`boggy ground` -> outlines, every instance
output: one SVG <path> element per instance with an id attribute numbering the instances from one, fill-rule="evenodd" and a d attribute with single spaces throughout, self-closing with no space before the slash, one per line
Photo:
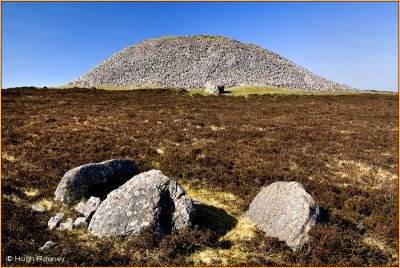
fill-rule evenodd
<path id="1" fill-rule="evenodd" d="M 189 95 L 183 90 L 155 90 L 111 91 L 83 89 L 19 89 L 2 91 L 2 265 L 84 265 L 88 266 L 127 265 L 143 266 L 180 265 L 235 265 L 268 266 L 301 265 L 324 266 L 398 265 L 398 103 L 397 94 L 367 94 L 328 96 L 270 95 L 242 97 Z M 196 227 L 163 237 L 147 232 L 126 240 L 119 238 L 98 239 L 82 231 L 47 231 L 47 220 L 60 210 L 60 204 L 53 202 L 54 192 L 63 174 L 71 168 L 90 162 L 99 162 L 112 158 L 126 158 L 135 161 L 143 172 L 155 168 L 182 184 L 192 197 L 205 203 L 198 208 Z M 310 244 L 295 254 L 283 243 L 263 235 L 242 215 L 261 187 L 279 180 L 300 182 L 314 197 L 319 206 L 327 212 L 328 224 L 315 227 L 310 231 Z M 64 256 L 64 263 L 35 260 L 29 262 L 7 261 L 7 256 Z M 37 250 L 48 240 L 56 241 L 58 246 L 45 255 Z M 50 210 L 41 215 L 30 212 L 33 203 L 41 203 Z"/>

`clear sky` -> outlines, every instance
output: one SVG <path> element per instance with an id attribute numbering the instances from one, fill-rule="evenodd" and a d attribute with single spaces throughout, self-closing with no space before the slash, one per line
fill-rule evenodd
<path id="1" fill-rule="evenodd" d="M 281 2 L 243 3 L 202 2 L 174 3 L 112 2 L 106 3 L 68 2 L 2 2 L 2 88 L 27 85 L 40 86 L 55 86 L 64 84 L 80 76 L 99 63 L 125 47 L 132 45 L 149 38 L 176 35 L 193 35 L 202 34 L 227 36 L 241 41 L 255 44 L 273 51 L 321 76 L 334 81 L 363 89 L 373 89 L 398 91 L 398 3 L 393 2 L 375 3 L 334 3 L 285 3 Z"/>

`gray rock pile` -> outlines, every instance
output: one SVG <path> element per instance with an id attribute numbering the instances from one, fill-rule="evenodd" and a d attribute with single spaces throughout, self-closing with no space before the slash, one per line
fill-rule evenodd
<path id="1" fill-rule="evenodd" d="M 104 196 L 116 188 L 124 183 L 135 175 L 139 173 L 139 169 L 132 161 L 126 160 L 113 160 L 115 159 L 97 163 L 92 163 L 83 165 L 70 170 L 62 178 L 55 192 L 55 200 L 62 201 L 69 203 L 74 203 L 83 197 L 88 198 L 91 196 Z"/>
<path id="2" fill-rule="evenodd" d="M 160 234 L 169 234 L 186 227 L 191 227 L 195 212 L 195 208 L 192 200 L 178 183 L 168 178 L 160 170 L 152 170 L 137 175 L 138 169 L 132 162 L 124 160 L 111 160 L 96 164 L 88 164 L 72 169 L 65 174 L 57 188 L 56 195 L 56 200 L 71 203 L 71 200 L 76 200 L 78 196 L 83 198 L 90 193 L 99 193 L 99 187 L 112 191 L 103 199 L 92 196 L 88 199 L 80 202 L 74 208 L 76 215 L 68 218 L 61 223 L 64 213 L 58 213 L 47 222 L 50 230 L 56 229 L 62 231 L 88 228 L 91 233 L 100 236 L 113 236 L 118 235 L 127 236 L 138 233 L 147 227 L 151 227 Z M 129 179 L 125 178 L 130 174 L 132 175 Z M 68 215 L 72 215 L 73 211 L 69 211 Z M 126 183 L 120 185 L 121 181 Z"/>
<path id="3" fill-rule="evenodd" d="M 294 251 L 299 249 L 307 242 L 308 238 L 307 233 L 311 227 L 317 223 L 317 219 L 319 215 L 319 208 L 310 194 L 305 191 L 301 184 L 294 182 L 275 182 L 261 190 L 251 203 L 249 209 L 246 214 L 256 225 L 260 229 L 265 232 L 267 236 L 276 237 L 282 241 L 285 241 L 287 245 L 291 247 Z"/>
<path id="4" fill-rule="evenodd" d="M 135 45 L 126 48 L 107 59 L 79 78 L 68 84 L 76 86 L 136 86 L 148 84 L 159 84 L 177 87 L 190 88 L 203 88 L 206 83 L 211 81 L 216 84 L 228 87 L 251 85 L 256 86 L 271 86 L 297 90 L 352 90 L 353 88 L 330 81 L 318 76 L 271 51 L 252 44 L 242 43 L 230 38 L 215 36 L 183 36 L 179 37 L 166 37 L 147 40 Z"/>
<path id="5" fill-rule="evenodd" d="M 100 205 L 93 216 L 88 228 L 91 233 L 100 236 L 109 236 L 120 235 L 127 236 L 139 233 L 145 228 L 151 226 L 159 233 L 164 234 L 168 234 L 189 226 L 191 226 L 195 211 L 192 199 L 186 193 L 180 185 L 167 177 L 160 170 L 150 170 L 134 177 L 116 190 L 112 191 Z"/>

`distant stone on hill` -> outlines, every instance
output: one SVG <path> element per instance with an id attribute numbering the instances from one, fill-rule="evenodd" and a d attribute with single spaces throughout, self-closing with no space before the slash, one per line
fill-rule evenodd
<path id="1" fill-rule="evenodd" d="M 195 211 L 192 200 L 178 183 L 168 178 L 160 170 L 152 170 L 137 175 L 120 187 L 108 194 L 107 198 L 102 202 L 90 221 L 88 229 L 92 234 L 99 236 L 115 236 L 119 235 L 126 236 L 136 234 L 147 227 L 154 227 L 155 231 L 161 234 L 168 234 L 189 226 L 191 226 Z"/>
<path id="2" fill-rule="evenodd" d="M 214 83 L 211 82 L 207 82 L 205 85 L 205 92 L 209 94 L 217 95 L 223 92 L 224 88 L 224 86 L 218 85 Z"/>
<path id="3" fill-rule="evenodd" d="M 268 186 L 263 188 L 253 200 L 250 205 L 249 209 L 246 214 L 256 225 L 260 229 L 265 232 L 267 236 L 276 237 L 283 241 L 295 251 L 301 248 L 307 242 L 308 238 L 307 233 L 311 227 L 317 223 L 317 219 L 319 215 L 319 208 L 312 197 L 304 189 L 301 184 L 294 182 L 275 182 Z"/>
<path id="4" fill-rule="evenodd" d="M 218 85 L 223 85 L 227 88 L 238 86 L 259 86 L 278 87 L 296 90 L 353 90 L 353 88 L 330 81 L 317 75 L 271 51 L 252 44 L 242 43 L 233 39 L 219 36 L 181 36 L 150 39 L 124 49 L 102 62 L 82 76 L 68 84 L 68 85 L 89 87 L 96 86 L 137 86 L 149 84 L 158 84 L 182 88 L 203 88 L 206 82 L 211 81 Z"/>
<path id="5" fill-rule="evenodd" d="M 131 160 L 109 160 L 99 163 L 92 163 L 83 165 L 70 170 L 62 178 L 55 192 L 55 200 L 62 201 L 69 203 L 73 203 L 84 197 L 88 198 L 91 196 L 96 196 L 100 197 L 104 196 L 124 183 L 135 175 L 139 173 L 139 169 Z"/>

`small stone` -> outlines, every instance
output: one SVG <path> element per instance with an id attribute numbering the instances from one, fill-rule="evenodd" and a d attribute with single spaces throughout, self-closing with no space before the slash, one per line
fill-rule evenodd
<path id="1" fill-rule="evenodd" d="M 64 213 L 57 213 L 53 218 L 52 216 L 48 222 L 48 226 L 50 230 L 52 230 L 58 226 L 60 221 L 64 215 Z"/>
<path id="2" fill-rule="evenodd" d="M 67 218 L 67 220 L 61 223 L 59 228 L 57 229 L 60 230 L 72 230 L 73 226 L 73 219 L 71 218 Z"/>
<path id="3" fill-rule="evenodd" d="M 88 199 L 86 203 L 81 202 L 76 206 L 75 210 L 79 213 L 85 216 L 85 218 L 89 218 L 92 213 L 97 209 L 100 204 L 101 201 L 100 198 L 94 197 L 90 197 L 89 200 Z"/>
<path id="4" fill-rule="evenodd" d="M 73 224 L 74 228 L 82 228 L 86 229 L 88 225 L 87 221 L 86 223 L 86 218 L 84 217 L 78 217 L 74 222 Z"/>
<path id="5" fill-rule="evenodd" d="M 32 211 L 37 213 L 41 213 L 45 212 L 46 208 L 41 205 L 35 204 L 37 205 L 32 205 Z"/>
<path id="6" fill-rule="evenodd" d="M 52 248 L 56 245 L 58 244 L 52 241 L 47 241 L 43 246 L 38 249 L 41 251 L 47 251 Z"/>

